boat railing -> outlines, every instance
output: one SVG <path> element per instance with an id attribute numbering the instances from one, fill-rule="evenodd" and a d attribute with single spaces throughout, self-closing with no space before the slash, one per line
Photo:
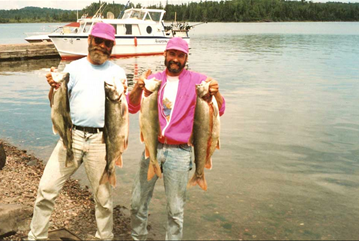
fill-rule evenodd
<path id="1" fill-rule="evenodd" d="M 27 37 L 35 35 L 46 35 L 50 33 L 51 32 L 24 32 L 24 33 Z"/>

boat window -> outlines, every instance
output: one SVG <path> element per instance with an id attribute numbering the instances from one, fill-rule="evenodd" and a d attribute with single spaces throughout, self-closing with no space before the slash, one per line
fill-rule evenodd
<path id="1" fill-rule="evenodd" d="M 143 12 L 137 11 L 133 11 L 131 15 L 131 18 L 138 19 L 142 20 L 144 17 L 145 13 Z"/>
<path id="2" fill-rule="evenodd" d="M 146 31 L 149 35 L 150 34 L 152 33 L 152 27 L 151 26 L 147 26 Z"/>
<path id="3" fill-rule="evenodd" d="M 132 33 L 132 25 L 130 24 L 125 24 L 126 31 L 126 35 L 127 34 L 131 35 Z"/>
<path id="4" fill-rule="evenodd" d="M 159 12 L 149 12 L 150 16 L 151 14 L 151 18 L 153 21 L 157 21 L 157 22 L 161 20 L 161 14 L 163 13 Z"/>
<path id="5" fill-rule="evenodd" d="M 88 33 L 90 31 L 92 23 L 90 21 L 88 24 L 87 22 L 83 30 L 83 33 Z"/>
<path id="6" fill-rule="evenodd" d="M 126 19 L 130 18 L 131 14 L 131 12 L 125 12 L 125 13 L 122 18 L 122 19 Z"/>
<path id="7" fill-rule="evenodd" d="M 80 32 L 82 32 L 85 25 L 84 23 L 81 23 L 79 29 Z"/>
<path id="8" fill-rule="evenodd" d="M 151 21 L 152 20 L 149 13 L 147 14 L 146 15 L 145 20 L 147 20 Z"/>

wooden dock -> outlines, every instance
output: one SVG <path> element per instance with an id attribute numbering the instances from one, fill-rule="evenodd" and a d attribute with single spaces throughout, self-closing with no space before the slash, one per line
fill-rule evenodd
<path id="1" fill-rule="evenodd" d="M 0 61 L 17 60 L 34 59 L 38 59 L 60 57 L 55 47 L 52 43 L 28 43 L 24 44 L 6 44 L 0 45 Z"/>

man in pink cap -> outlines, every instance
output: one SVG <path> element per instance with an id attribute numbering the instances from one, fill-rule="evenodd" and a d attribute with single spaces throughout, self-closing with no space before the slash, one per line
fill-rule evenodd
<path id="1" fill-rule="evenodd" d="M 219 88 L 217 81 L 202 74 L 186 70 L 185 66 L 188 59 L 189 50 L 187 42 L 179 37 L 175 37 L 168 41 L 164 54 L 166 70 L 152 75 L 149 70 L 135 85 L 128 98 L 129 102 L 129 109 L 130 113 L 135 113 L 140 110 L 141 104 L 141 98 L 143 90 L 146 97 L 151 93 L 144 89 L 144 78 L 154 78 L 162 81 L 158 96 L 158 113 L 160 125 L 161 135 L 158 139 L 157 158 L 160 163 L 164 184 L 167 202 L 167 211 L 168 215 L 167 222 L 166 240 L 178 240 L 182 239 L 183 233 L 183 223 L 184 207 L 186 199 L 186 189 L 189 178 L 189 172 L 192 168 L 192 147 L 188 145 L 191 136 L 194 119 L 194 113 L 197 95 L 195 85 L 205 81 L 210 82 L 210 94 L 214 96 L 218 103 L 220 115 L 223 115 L 225 110 L 225 101 L 218 90 Z M 149 165 L 149 158 L 145 159 L 144 153 L 141 160 L 139 172 L 135 179 L 131 202 L 131 210 L 132 236 L 134 240 L 146 240 L 148 232 L 147 230 L 148 208 L 153 192 L 155 184 L 158 178 L 156 174 L 152 179 L 147 182 L 147 176 Z"/>
<path id="2" fill-rule="evenodd" d="M 127 82 L 124 70 L 120 67 L 112 62 L 108 61 L 115 41 L 115 31 L 114 27 L 108 24 L 99 22 L 95 24 L 88 38 L 88 55 L 67 65 L 63 71 L 70 73 L 70 79 L 67 86 L 68 90 L 70 106 L 70 113 L 73 124 L 72 130 L 73 150 L 76 165 L 69 166 L 65 167 L 66 151 L 60 138 L 53 152 L 48 161 L 39 185 L 37 197 L 34 207 L 34 212 L 28 236 L 28 240 L 39 240 L 48 238 L 48 232 L 50 216 L 54 208 L 55 201 L 66 180 L 77 170 L 79 166 L 83 163 L 90 183 L 95 202 L 95 214 L 97 225 L 97 231 L 94 237 L 104 240 L 109 240 L 113 239 L 113 207 L 112 188 L 108 183 L 99 185 L 100 179 L 104 171 L 106 164 L 106 148 L 103 142 L 103 134 L 105 110 L 105 98 L 104 81 L 115 81 L 121 83 L 127 88 Z M 51 87 L 48 97 L 51 97 L 54 90 L 59 87 L 57 82 L 53 80 L 51 73 L 46 74 L 47 80 Z M 50 71 L 56 71 L 53 66 Z"/>

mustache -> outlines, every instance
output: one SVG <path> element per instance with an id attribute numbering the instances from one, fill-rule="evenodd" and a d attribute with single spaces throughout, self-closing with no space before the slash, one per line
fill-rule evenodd
<path id="1" fill-rule="evenodd" d="M 178 66 L 178 67 L 182 67 L 181 63 L 177 62 L 175 62 L 172 60 L 170 60 L 167 65 L 171 65 L 174 64 Z"/>
<path id="2" fill-rule="evenodd" d="M 111 53 L 109 50 L 98 46 L 90 46 L 89 49 L 89 51 L 93 51 L 98 50 L 105 54 L 106 55 L 108 55 L 108 57 Z"/>

